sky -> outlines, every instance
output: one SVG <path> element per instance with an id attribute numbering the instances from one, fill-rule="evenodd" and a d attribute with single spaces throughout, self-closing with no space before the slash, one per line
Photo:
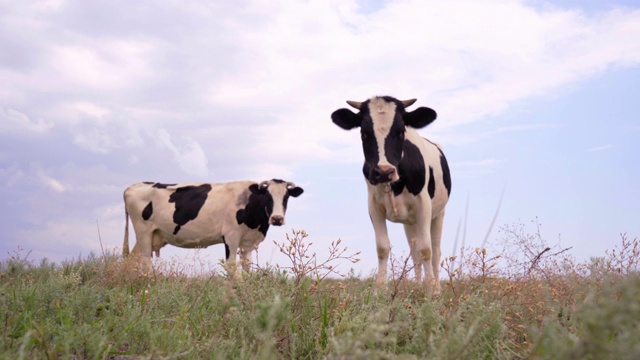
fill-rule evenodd
<path id="1" fill-rule="evenodd" d="M 403 99 L 418 98 L 416 105 L 436 109 L 439 118 L 419 133 L 442 146 L 452 169 L 452 193 L 446 212 L 442 244 L 443 255 L 451 255 L 455 245 L 482 246 L 489 229 L 488 242 L 504 241 L 503 227 L 520 223 L 529 234 L 538 230 L 550 245 L 570 250 L 581 261 L 619 245 L 621 232 L 632 238 L 640 236 L 640 100 L 640 4 L 636 1 L 430 1 L 418 0 L 384 1 L 345 0 L 200 2 L 196 1 L 0 1 L 0 260 L 18 255 L 37 262 L 44 258 L 57 263 L 106 250 L 121 251 L 125 220 L 122 193 L 127 186 L 138 181 L 183 182 L 285 179 L 305 188 L 305 194 L 290 201 L 284 227 L 271 227 L 259 251 L 258 264 L 288 264 L 272 243 L 282 242 L 292 229 L 305 229 L 319 258 L 327 255 L 329 243 L 340 238 L 350 253 L 361 252 L 359 264 L 340 262 L 339 267 L 369 276 L 377 266 L 375 244 L 366 204 L 366 188 L 361 171 L 363 156 L 358 132 L 341 130 L 330 121 L 330 114 L 351 100 L 362 101 L 379 94 Z M 187 262 L 195 255 L 216 265 L 224 256 L 223 245 L 196 251 L 166 246 L 161 258 Z M 392 254 L 406 257 L 409 249 L 400 224 L 390 224 Z"/>

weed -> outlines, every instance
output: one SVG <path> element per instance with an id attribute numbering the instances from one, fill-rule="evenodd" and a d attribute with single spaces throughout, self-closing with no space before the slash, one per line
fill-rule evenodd
<path id="1" fill-rule="evenodd" d="M 306 231 L 295 231 L 277 244 L 290 263 L 272 267 L 250 266 L 255 270 L 243 276 L 243 281 L 231 282 L 220 272 L 213 270 L 207 276 L 194 274 L 194 267 L 202 264 L 157 263 L 147 271 L 105 249 L 99 257 L 92 254 L 56 265 L 45 261 L 35 264 L 21 248 L 0 264 L 0 358 L 105 358 L 122 359 L 145 358 L 231 358 L 238 359 L 387 358 L 496 359 L 549 358 L 586 359 L 639 357 L 640 282 L 638 241 L 623 234 L 619 245 L 586 263 L 576 261 L 565 248 L 547 244 L 536 221 L 533 236 L 520 224 L 503 228 L 501 243 L 477 249 L 463 248 L 457 256 L 444 258 L 441 265 L 445 276 L 442 295 L 429 297 L 424 285 L 409 279 L 412 266 L 408 258 L 391 256 L 390 279 L 384 286 L 376 287 L 373 274 L 361 279 L 343 265 L 357 263 L 359 253 L 350 253 L 339 239 L 331 244 L 327 258 L 318 257 Z"/>

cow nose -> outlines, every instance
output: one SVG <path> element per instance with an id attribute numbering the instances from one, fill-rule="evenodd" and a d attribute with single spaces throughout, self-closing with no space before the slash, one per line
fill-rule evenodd
<path id="1" fill-rule="evenodd" d="M 284 217 L 282 216 L 272 216 L 271 219 L 271 224 L 276 226 L 280 226 L 284 224 Z"/>
<path id="2" fill-rule="evenodd" d="M 391 181 L 393 176 L 396 172 L 396 168 L 391 165 L 382 165 L 374 167 L 372 174 L 372 179 L 378 183 L 383 183 Z"/>

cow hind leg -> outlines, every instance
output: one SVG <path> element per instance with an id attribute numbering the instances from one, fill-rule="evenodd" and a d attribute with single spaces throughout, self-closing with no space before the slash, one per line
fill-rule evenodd
<path id="1" fill-rule="evenodd" d="M 152 243 L 153 231 L 146 229 L 134 229 L 136 234 L 136 242 L 131 252 L 131 260 L 138 264 L 138 270 L 142 272 L 147 272 L 151 271 L 152 265 L 151 261 L 152 251 Z"/>

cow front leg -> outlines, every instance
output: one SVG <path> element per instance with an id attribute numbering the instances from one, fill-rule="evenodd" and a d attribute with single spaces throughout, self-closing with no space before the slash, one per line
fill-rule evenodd
<path id="1" fill-rule="evenodd" d="M 419 255 L 419 261 L 421 262 L 424 272 L 424 281 L 429 289 L 430 291 L 435 285 L 435 278 L 434 269 L 432 265 L 434 260 L 434 250 L 432 245 L 431 232 L 431 220 L 418 222 L 415 226 L 416 236 L 416 251 Z M 428 211 L 424 218 L 431 219 L 431 212 Z M 438 262 L 439 260 L 439 254 L 438 256 Z"/>
<path id="2" fill-rule="evenodd" d="M 415 277 L 416 281 L 422 281 L 422 263 L 423 265 L 422 254 L 418 250 L 417 244 L 418 242 L 418 233 L 416 230 L 415 225 L 410 225 L 404 224 L 404 228 L 407 239 L 410 249 L 410 254 L 412 258 L 414 269 Z"/>
<path id="3" fill-rule="evenodd" d="M 386 218 L 379 210 L 372 206 L 370 206 L 370 215 L 374 230 L 376 243 L 376 247 L 379 263 L 378 268 L 378 272 L 376 280 L 376 285 L 381 285 L 387 280 L 387 267 L 391 248 L 386 225 Z"/>
<path id="4" fill-rule="evenodd" d="M 236 261 L 237 253 L 239 246 L 239 238 L 232 236 L 223 236 L 223 240 L 225 247 L 225 257 L 226 255 L 225 264 L 225 269 L 227 273 L 229 279 L 234 280 L 236 279 L 236 275 L 237 265 Z"/>

